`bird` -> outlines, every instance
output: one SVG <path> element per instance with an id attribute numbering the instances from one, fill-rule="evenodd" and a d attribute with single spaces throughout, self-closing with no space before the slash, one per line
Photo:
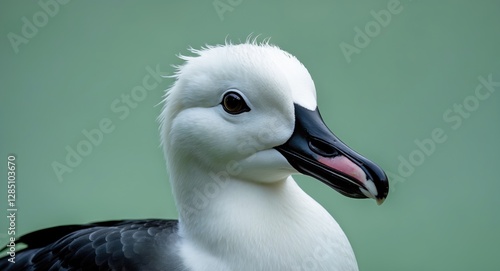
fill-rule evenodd
<path id="1" fill-rule="evenodd" d="M 171 76 L 174 82 L 166 92 L 158 119 L 161 147 L 164 153 L 174 200 L 178 213 L 178 220 L 154 219 L 109 221 L 78 225 L 64 225 L 35 231 L 20 237 L 17 241 L 26 245 L 25 249 L 16 252 L 14 260 L 9 261 L 7 255 L 0 260 L 0 270 L 133 270 L 204 271 L 304 270 L 353 271 L 358 270 L 357 260 L 347 237 L 330 213 L 303 190 L 291 176 L 297 174 L 308 175 L 343 195 L 352 198 L 372 198 L 380 205 L 388 196 L 389 182 L 383 169 L 346 145 L 325 124 L 318 108 L 316 89 L 310 73 L 296 57 L 268 41 L 247 41 L 235 44 L 229 42 L 190 50 L 190 55 L 179 55 L 182 61 Z"/>

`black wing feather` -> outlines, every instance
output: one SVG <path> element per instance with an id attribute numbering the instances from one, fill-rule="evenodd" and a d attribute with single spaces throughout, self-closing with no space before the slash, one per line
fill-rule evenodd
<path id="1" fill-rule="evenodd" d="M 122 220 L 118 221 L 110 221 L 80 225 L 71 225 L 54 227 L 33 232 L 22 236 L 18 241 L 26 244 L 27 248 L 16 253 L 15 263 L 7 262 L 8 256 L 0 259 L 0 270 L 127 270 L 184 270 L 181 259 L 177 256 L 178 224 L 177 220 Z"/>

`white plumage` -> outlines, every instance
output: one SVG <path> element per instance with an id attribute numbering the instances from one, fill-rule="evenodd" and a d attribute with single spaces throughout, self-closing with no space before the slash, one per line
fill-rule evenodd
<path id="1" fill-rule="evenodd" d="M 299 172 L 276 147 L 283 145 L 291 138 L 296 126 L 296 105 L 311 111 L 317 108 L 315 86 L 306 68 L 293 56 L 272 45 L 266 44 L 246 43 L 235 45 L 229 44 L 193 50 L 194 57 L 180 57 L 187 62 L 178 68 L 175 83 L 167 93 L 163 111 L 160 117 L 162 139 L 174 195 L 179 213 L 179 233 L 182 238 L 178 245 L 184 264 L 191 270 L 330 270 L 358 270 L 354 253 L 345 234 L 331 215 L 299 187 L 290 175 Z M 236 114 L 230 114 L 224 108 L 224 96 L 231 92 L 239 94 L 250 110 Z M 358 181 L 369 185 L 359 187 L 372 198 L 384 199 L 388 192 L 381 194 L 368 178 Z M 331 167 L 342 171 L 342 166 L 332 163 Z"/>

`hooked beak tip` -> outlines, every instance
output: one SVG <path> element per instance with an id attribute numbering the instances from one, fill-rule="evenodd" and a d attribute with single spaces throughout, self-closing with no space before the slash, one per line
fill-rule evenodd
<path id="1" fill-rule="evenodd" d="M 385 200 L 387 196 L 387 193 L 382 192 L 384 191 L 379 191 L 379 188 L 376 187 L 373 181 L 369 180 L 365 182 L 365 186 L 364 187 L 360 187 L 360 191 L 368 198 L 372 198 L 376 201 L 377 205 L 381 205 Z"/>
<path id="2" fill-rule="evenodd" d="M 382 204 L 385 200 L 387 198 L 377 198 L 376 201 L 377 205 L 380 205 L 378 206 L 382 205 Z"/>

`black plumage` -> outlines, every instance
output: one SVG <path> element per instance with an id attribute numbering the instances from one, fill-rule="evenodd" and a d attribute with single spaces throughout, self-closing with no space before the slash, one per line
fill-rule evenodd
<path id="1" fill-rule="evenodd" d="M 27 245 L 26 249 L 16 252 L 15 264 L 7 261 L 8 256 L 0 259 L 0 270 L 6 271 L 11 270 L 154 270 L 186 270 L 178 254 L 176 243 L 179 239 L 178 232 L 178 220 L 121 220 L 119 221 L 110 221 L 80 225 L 72 225 L 60 226 L 44 229 L 30 233 L 21 237 L 18 241 Z"/>

